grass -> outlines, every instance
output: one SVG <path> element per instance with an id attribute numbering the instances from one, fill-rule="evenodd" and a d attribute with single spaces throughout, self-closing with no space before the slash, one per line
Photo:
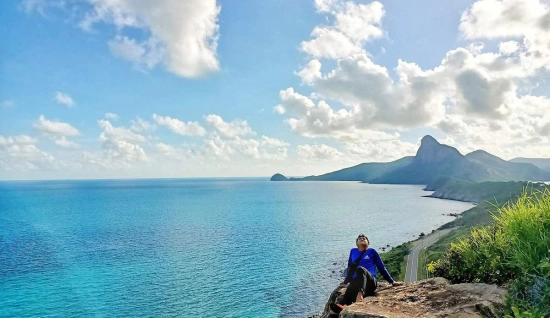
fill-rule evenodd
<path id="1" fill-rule="evenodd" d="M 420 280 L 428 278 L 427 268 L 427 264 L 430 263 L 426 260 L 428 255 L 426 249 L 423 249 L 419 252 L 418 257 L 418 266 L 417 279 Z"/>
<path id="2" fill-rule="evenodd" d="M 435 243 L 426 249 L 427 261 L 429 263 L 435 261 L 441 258 L 446 250 L 450 247 L 451 243 L 463 238 L 467 237 L 470 233 L 470 228 L 461 227 L 454 230 L 443 236 Z"/>
<path id="3" fill-rule="evenodd" d="M 402 258 L 401 267 L 400 269 L 400 273 L 397 279 L 399 281 L 404 281 L 405 279 L 407 263 L 408 256 L 406 256 Z"/>
<path id="4" fill-rule="evenodd" d="M 476 282 L 493 283 L 509 286 L 507 305 L 509 309 L 514 308 L 522 310 L 528 310 L 544 317 L 550 316 L 550 257 L 550 190 L 547 188 L 541 191 L 526 188 L 516 201 L 498 207 L 492 216 L 493 224 L 473 228 L 468 235 L 450 244 L 450 248 L 442 255 L 441 259 L 428 265 L 435 275 L 445 277 L 456 283 L 461 282 Z M 464 235 L 460 231 L 443 238 L 450 241 Z M 440 246 L 444 245 L 442 241 Z"/>
<path id="5" fill-rule="evenodd" d="M 390 251 L 380 254 L 383 261 L 392 277 L 397 280 L 403 280 L 404 278 L 406 266 L 406 261 L 404 261 L 409 253 L 412 242 L 407 242 L 391 249 Z M 378 278 L 383 279 L 378 272 Z"/>
<path id="6" fill-rule="evenodd" d="M 468 237 L 472 228 L 479 226 L 489 225 L 494 223 L 493 214 L 510 201 L 515 201 L 524 194 L 529 195 L 543 188 L 524 182 L 484 182 L 476 184 L 461 182 L 450 182 L 443 191 L 449 191 L 453 193 L 457 196 L 467 197 L 480 204 L 462 213 L 460 217 L 440 227 L 442 229 L 456 227 L 457 229 L 439 239 L 436 243 L 429 247 L 427 251 L 429 263 L 440 259 L 446 250 L 450 248 L 452 242 Z"/>
<path id="7" fill-rule="evenodd" d="M 420 280 L 424 279 L 426 275 L 425 274 L 425 265 L 426 267 L 425 260 L 425 249 L 421 249 L 418 254 L 418 260 L 417 275 L 417 279 Z"/>

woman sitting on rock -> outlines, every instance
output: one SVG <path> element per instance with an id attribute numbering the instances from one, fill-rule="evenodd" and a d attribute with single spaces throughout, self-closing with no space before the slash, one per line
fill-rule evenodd
<path id="1" fill-rule="evenodd" d="M 377 287 L 376 273 L 378 269 L 387 281 L 394 286 L 402 285 L 402 283 L 394 281 L 385 266 L 378 253 L 375 249 L 369 247 L 369 240 L 364 234 L 360 234 L 356 240 L 357 248 L 351 249 L 348 264 L 347 274 L 344 281 L 341 284 L 342 287 L 349 283 L 341 303 L 334 303 L 330 304 L 330 309 L 336 313 L 340 312 L 345 308 L 344 305 L 349 305 L 353 303 L 362 301 L 364 296 L 373 296 Z"/>

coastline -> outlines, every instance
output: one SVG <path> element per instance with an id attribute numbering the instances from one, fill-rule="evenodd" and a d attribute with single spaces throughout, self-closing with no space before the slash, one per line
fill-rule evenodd
<path id="1" fill-rule="evenodd" d="M 470 200 L 459 198 L 450 197 L 440 196 L 434 196 L 434 194 L 430 194 L 432 195 L 426 195 L 421 197 L 430 198 L 445 200 L 457 201 L 462 202 L 471 203 L 475 205 L 477 205 L 480 203 L 474 200 Z"/>
<path id="2" fill-rule="evenodd" d="M 431 198 L 470 203 L 474 204 L 474 206 L 466 209 L 456 214 L 455 219 L 442 224 L 436 228 L 428 232 L 426 232 L 424 236 L 420 236 L 418 232 L 412 240 L 405 241 L 398 245 L 392 247 L 388 250 L 379 252 L 387 268 L 392 271 L 392 274 L 400 280 L 404 280 L 406 272 L 408 258 L 411 253 L 410 248 L 427 237 L 438 237 L 432 244 L 436 244 L 462 227 L 461 225 L 456 225 L 456 220 L 461 218 L 463 214 L 475 209 L 479 205 L 475 202 L 470 202 L 457 199 L 443 198 L 433 197 L 429 195 L 422 195 L 423 198 Z"/>

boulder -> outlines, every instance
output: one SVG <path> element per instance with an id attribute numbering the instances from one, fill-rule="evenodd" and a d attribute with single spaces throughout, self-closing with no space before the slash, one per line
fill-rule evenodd
<path id="1" fill-rule="evenodd" d="M 453 285 L 443 278 L 433 278 L 411 283 L 407 283 L 402 286 L 392 287 L 388 284 L 381 282 L 375 297 L 367 297 L 360 303 L 355 303 L 349 306 L 338 315 L 332 313 L 329 308 L 329 304 L 342 297 L 346 288 L 338 288 L 332 292 L 322 314 L 310 318 L 402 318 L 425 317 L 449 317 L 462 318 L 485 317 L 499 317 L 498 311 L 504 302 L 506 290 L 495 285 L 491 285 L 478 283 L 460 284 Z"/>

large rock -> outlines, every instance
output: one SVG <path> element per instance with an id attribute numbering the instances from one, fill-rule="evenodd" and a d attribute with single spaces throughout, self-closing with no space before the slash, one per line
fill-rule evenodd
<path id="1" fill-rule="evenodd" d="M 275 174 L 271 177 L 270 181 L 286 181 L 289 179 L 283 175 L 279 173 L 277 173 Z"/>
<path id="2" fill-rule="evenodd" d="M 460 284 L 452 285 L 446 280 L 442 278 L 434 278 L 411 283 L 407 283 L 398 287 L 392 287 L 387 284 L 380 283 L 376 297 L 366 297 L 363 302 L 350 305 L 338 315 L 332 314 L 328 306 L 340 297 L 345 292 L 345 288 L 338 288 L 331 294 L 323 312 L 320 316 L 313 316 L 319 318 L 330 318 L 334 317 L 345 318 L 402 318 L 425 317 L 451 317 L 462 318 L 485 317 L 498 317 L 498 308 L 504 301 L 506 290 L 494 285 L 480 284 Z"/>

